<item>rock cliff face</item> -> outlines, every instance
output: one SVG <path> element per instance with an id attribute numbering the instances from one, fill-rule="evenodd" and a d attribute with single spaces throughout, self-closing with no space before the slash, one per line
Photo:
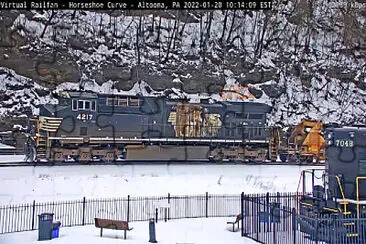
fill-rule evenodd
<path id="1" fill-rule="evenodd" d="M 250 90 L 258 100 L 265 100 L 274 106 L 270 123 L 294 124 L 302 118 L 320 119 L 326 122 L 349 123 L 365 123 L 366 97 L 365 64 L 366 42 L 366 5 L 364 1 L 341 2 L 337 0 L 299 0 L 295 1 L 281 1 L 269 11 L 137 11 L 55 11 L 0 11 L 0 66 L 4 67 L 0 72 L 0 92 L 1 100 L 0 111 L 4 114 L 14 113 L 36 107 L 39 102 L 48 101 L 50 92 L 55 88 L 65 87 L 64 82 L 76 83 L 78 88 L 97 90 L 109 83 L 119 90 L 130 90 L 136 82 L 143 80 L 155 91 L 179 89 L 185 92 L 210 95 L 219 93 L 223 86 L 250 86 Z M 23 105 L 16 107 L 22 95 L 27 94 L 31 97 Z"/>

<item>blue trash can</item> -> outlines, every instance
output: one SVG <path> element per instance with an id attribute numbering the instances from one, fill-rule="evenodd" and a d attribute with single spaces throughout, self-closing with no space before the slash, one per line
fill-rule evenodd
<path id="1" fill-rule="evenodd" d="M 52 234 L 52 238 L 58 238 L 59 236 L 59 229 L 61 225 L 61 222 L 59 221 L 55 221 L 57 222 L 53 222 Z"/>
<path id="2" fill-rule="evenodd" d="M 58 238 L 59 236 L 59 228 L 58 228 L 52 231 L 52 240 L 54 238 Z"/>

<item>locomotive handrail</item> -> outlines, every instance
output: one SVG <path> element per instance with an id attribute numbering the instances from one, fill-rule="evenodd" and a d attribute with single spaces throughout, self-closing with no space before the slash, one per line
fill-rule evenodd
<path id="1" fill-rule="evenodd" d="M 342 186 L 341 185 L 340 177 L 339 176 L 335 176 L 335 177 L 337 180 L 340 190 L 341 190 L 342 198 L 345 199 L 345 197 Z"/>
<path id="2" fill-rule="evenodd" d="M 337 180 L 337 182 L 339 186 L 342 196 L 343 200 L 341 204 L 343 203 L 344 207 L 344 214 L 348 213 L 347 212 L 347 207 L 345 203 L 348 202 L 345 197 L 343 189 L 341 183 L 339 176 L 335 176 L 335 177 Z"/>
<path id="3" fill-rule="evenodd" d="M 336 200 L 337 202 L 341 202 L 345 200 L 346 201 L 353 204 L 366 205 L 366 200 L 357 200 L 345 198 L 346 199 L 341 199 L 337 198 Z"/>
<path id="4" fill-rule="evenodd" d="M 102 137 L 90 137 L 89 140 L 91 141 L 95 140 L 96 141 L 100 140 L 101 141 L 115 140 L 116 141 L 146 141 L 151 142 L 149 141 L 170 142 L 185 142 L 183 141 L 192 142 L 210 142 L 241 143 L 245 142 L 254 143 L 265 143 L 269 141 L 267 140 L 253 140 L 243 139 L 245 140 L 239 139 L 241 140 L 233 139 L 206 139 L 184 138 L 128 138 Z M 81 137 L 49 137 L 50 140 L 82 140 L 85 138 Z"/>
<path id="5" fill-rule="evenodd" d="M 342 198 L 340 201 L 337 199 L 336 201 L 341 203 L 350 202 L 348 203 L 353 203 L 358 204 L 355 202 L 359 202 L 357 198 L 357 201 L 354 200 L 350 201 L 350 199 L 346 199 L 345 196 L 341 182 L 339 176 L 329 175 L 327 176 L 336 178 L 339 188 L 341 192 Z M 302 181 L 303 185 L 303 195 L 305 191 L 305 173 L 310 173 L 309 170 L 303 170 L 300 176 L 299 183 L 298 183 L 296 199 L 297 205 L 296 203 L 296 208 L 297 212 L 299 209 L 298 202 L 298 194 L 301 183 Z M 343 204 L 344 208 L 343 214 L 347 213 L 347 208 L 346 204 Z M 322 170 L 325 171 L 322 169 L 312 169 L 312 171 L 311 171 L 313 178 L 314 176 L 313 172 L 316 171 Z M 313 188 L 314 186 L 314 181 L 313 179 L 312 186 Z M 366 201 L 363 201 L 365 202 L 361 205 L 366 204 Z M 365 178 L 366 180 L 366 177 L 364 177 Z"/>
<path id="6" fill-rule="evenodd" d="M 356 204 L 357 214 L 357 218 L 359 218 L 359 204 L 360 206 L 359 201 L 360 203 L 359 198 L 359 180 L 366 180 L 366 177 L 356 177 L 356 198 L 357 202 Z M 366 201 L 365 202 L 366 204 Z"/>
<path id="7" fill-rule="evenodd" d="M 322 180 L 323 178 L 323 185 L 324 183 L 324 177 L 326 173 L 326 170 L 322 169 L 304 169 L 306 170 L 302 170 L 300 176 L 299 181 L 297 186 L 296 195 L 296 212 L 300 211 L 299 210 L 299 190 L 302 182 L 302 195 L 305 195 L 306 193 L 306 174 L 304 173 L 311 173 L 312 177 L 312 188 L 314 188 L 315 182 L 315 178 L 317 178 L 315 175 L 315 171 L 323 171 Z M 324 186 L 325 188 L 325 185 Z M 313 189 L 312 190 L 313 192 Z"/>

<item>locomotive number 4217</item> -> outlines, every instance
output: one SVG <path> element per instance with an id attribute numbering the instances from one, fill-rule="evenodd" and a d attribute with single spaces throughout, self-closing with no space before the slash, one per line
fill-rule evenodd
<path id="1" fill-rule="evenodd" d="M 78 114 L 76 118 L 79 120 L 92 120 L 93 116 L 92 114 Z"/>

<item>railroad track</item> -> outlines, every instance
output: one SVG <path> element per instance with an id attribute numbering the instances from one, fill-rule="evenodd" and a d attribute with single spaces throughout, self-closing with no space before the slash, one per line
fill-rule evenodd
<path id="1" fill-rule="evenodd" d="M 247 163 L 231 161 L 218 162 L 206 161 L 196 161 L 188 160 L 190 161 L 180 160 L 181 161 L 175 160 L 156 161 L 136 160 L 122 160 L 120 161 L 107 162 L 99 161 L 87 162 L 83 163 L 79 162 L 36 162 L 38 163 L 30 162 L 0 162 L 0 167 L 9 167 L 32 166 L 70 166 L 83 165 L 87 166 L 96 165 L 168 165 L 166 164 L 181 165 L 183 164 L 188 165 L 203 165 L 207 164 L 214 165 L 281 165 L 304 166 L 324 166 L 324 164 L 318 163 L 308 163 L 302 162 L 298 163 L 270 162 L 247 162 Z"/>
<path id="2" fill-rule="evenodd" d="M 31 166 L 32 164 L 33 163 L 23 162 L 0 162 L 0 167 L 9 167 L 24 166 Z"/>

